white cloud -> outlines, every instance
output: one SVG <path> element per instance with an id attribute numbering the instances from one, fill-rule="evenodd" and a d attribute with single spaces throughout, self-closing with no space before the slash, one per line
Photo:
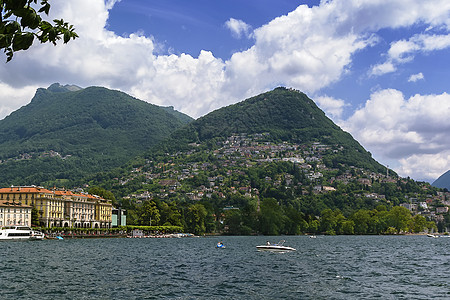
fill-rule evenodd
<path id="1" fill-rule="evenodd" d="M 17 88 L 11 86 L 0 81 L 0 117 L 2 118 L 10 114 L 11 112 L 16 110 L 22 106 L 27 104 L 34 95 L 36 90 L 40 86 L 28 86 Z M 22 101 L 27 98 L 27 102 Z"/>
<path id="2" fill-rule="evenodd" d="M 223 61 L 210 52 L 202 51 L 197 58 L 187 54 L 175 55 L 158 55 L 159 47 L 151 37 L 136 33 L 125 36 L 118 36 L 107 30 L 108 10 L 118 1 L 90 0 L 53 1 L 51 12 L 54 16 L 62 17 L 74 25 L 80 38 L 65 45 L 34 45 L 29 51 L 17 53 L 12 61 L 0 70 L 0 81 L 17 89 L 33 85 L 45 87 L 54 82 L 69 83 L 81 86 L 100 85 L 130 93 L 147 101 L 161 105 L 171 105 L 196 118 L 213 110 L 280 85 L 290 86 L 308 93 L 314 93 L 340 80 L 351 68 L 353 54 L 377 42 L 376 29 L 407 26 L 417 23 L 425 23 L 432 27 L 446 26 L 450 28 L 447 13 L 450 2 L 445 0 L 422 1 L 414 0 L 397 1 L 347 0 L 323 1 L 319 7 L 300 6 L 288 14 L 277 18 L 265 25 L 254 30 L 252 36 L 256 43 L 248 50 L 234 53 L 229 60 Z M 447 41 L 444 36 L 435 36 L 420 43 L 415 40 L 409 43 L 422 45 L 422 49 L 434 49 L 446 47 Z M 244 34 L 249 32 L 249 27 L 240 20 L 230 21 L 229 26 L 236 33 Z M 394 62 L 380 67 L 380 73 L 395 69 Z M 407 50 L 399 50 L 396 55 L 394 44 L 390 55 L 398 57 Z M 23 99 L 24 105 L 30 99 Z"/>
<path id="3" fill-rule="evenodd" d="M 448 158 L 448 149 L 450 149 L 450 141 L 447 136 L 450 129 L 450 95 L 446 93 L 438 95 L 418 95 L 405 99 L 400 91 L 392 89 L 376 91 L 362 108 L 358 109 L 351 117 L 342 124 L 343 128 L 349 132 L 370 151 L 378 158 L 383 161 L 398 160 L 400 164 L 396 169 L 401 176 L 409 176 L 416 178 L 442 173 L 450 168 L 450 159 L 442 164 L 442 159 Z M 434 158 L 438 159 L 433 163 L 428 162 Z M 426 168 L 427 172 L 423 173 Z"/>
<path id="4" fill-rule="evenodd" d="M 352 71 L 353 58 L 358 52 L 379 42 L 378 29 L 412 28 L 415 24 L 429 28 L 424 32 L 393 42 L 385 55 L 385 61 L 371 68 L 372 75 L 380 75 L 395 71 L 399 65 L 413 61 L 416 55 L 450 48 L 450 17 L 450 0 L 407 0 L 399 1 L 377 0 L 339 0 L 321 1 L 320 6 L 309 7 L 304 5 L 253 30 L 241 20 L 228 19 L 227 26 L 236 34 L 251 36 L 255 45 L 244 51 L 234 53 L 229 60 L 223 61 L 209 51 L 201 51 L 197 57 L 188 54 L 172 55 L 158 55 L 160 47 L 151 36 L 141 33 L 119 36 L 107 30 L 108 11 L 118 0 L 57 0 L 52 2 L 51 16 L 62 17 L 75 26 L 80 38 L 65 45 L 61 44 L 57 46 L 36 44 L 27 51 L 15 53 L 14 60 L 0 68 L 0 118 L 28 103 L 36 87 L 46 87 L 55 82 L 74 84 L 84 87 L 98 85 L 121 90 L 146 101 L 160 105 L 170 105 L 194 117 L 198 117 L 218 108 L 282 85 L 292 87 L 310 94 L 320 94 L 321 89 L 336 83 Z M 389 159 L 399 160 L 403 164 L 398 169 L 401 174 L 412 176 L 419 173 L 420 156 L 429 160 L 449 159 L 445 151 L 450 148 L 447 137 L 450 127 L 448 119 L 450 100 L 448 94 L 432 95 L 419 95 L 406 99 L 398 90 L 380 90 L 372 95 L 370 100 L 345 123 L 350 132 L 374 153 Z M 343 100 L 325 96 L 317 98 L 319 105 L 334 118 L 342 118 Z M 420 73 L 411 76 L 410 80 L 420 80 Z M 410 163 L 410 170 L 405 164 Z M 429 170 L 436 173 L 438 169 Z M 448 164 L 440 163 L 447 168 Z"/>
<path id="5" fill-rule="evenodd" d="M 442 50 L 450 47 L 450 34 L 433 35 L 431 34 L 417 34 L 407 40 L 401 40 L 393 42 L 388 50 L 386 62 L 372 67 L 371 71 L 371 75 L 383 75 L 390 72 L 394 72 L 397 68 L 397 65 L 411 62 L 418 53 L 428 53 L 433 51 Z"/>
<path id="6" fill-rule="evenodd" d="M 425 154 L 417 155 L 415 154 L 405 158 L 400 159 L 400 166 L 397 171 L 401 174 L 411 174 L 415 179 L 420 180 L 428 181 L 432 183 L 435 180 L 450 169 L 450 151 L 445 151 L 435 154 Z"/>
<path id="7" fill-rule="evenodd" d="M 226 20 L 225 26 L 232 32 L 232 34 L 234 37 L 239 39 L 244 36 L 248 38 L 251 37 L 251 33 L 252 29 L 250 25 L 246 24 L 244 21 L 235 19 L 234 18 L 230 18 L 227 22 Z"/>
<path id="8" fill-rule="evenodd" d="M 330 118 L 334 120 L 334 122 L 339 122 L 342 116 L 343 110 L 346 105 L 345 101 L 341 99 L 336 99 L 332 97 L 326 96 L 320 96 L 316 97 L 313 97 L 314 100 L 318 105 Z"/>
<path id="9" fill-rule="evenodd" d="M 420 80 L 423 80 L 424 78 L 424 77 L 423 73 L 419 72 L 421 73 L 414 74 L 409 77 L 408 82 L 416 82 Z"/>
<path id="10" fill-rule="evenodd" d="M 370 75 L 378 76 L 393 72 L 394 72 L 397 70 L 393 63 L 391 62 L 385 62 L 385 63 L 374 66 L 372 68 L 370 72 Z"/>

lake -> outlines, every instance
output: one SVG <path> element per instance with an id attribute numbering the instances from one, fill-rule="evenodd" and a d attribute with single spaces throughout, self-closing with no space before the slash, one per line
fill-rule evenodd
<path id="1" fill-rule="evenodd" d="M 285 299 L 450 299 L 450 238 L 431 238 L 424 236 L 318 236 L 315 240 L 305 236 L 259 237 L 219 237 L 164 239 L 127 239 L 123 238 L 101 239 L 77 239 L 16 242 L 1 242 L 0 299 L 272 299 L 276 298 Z M 268 241 L 275 242 L 286 240 L 285 245 L 297 248 L 296 252 L 282 253 L 258 252 L 255 247 Z M 217 241 L 222 241 L 227 248 L 221 249 L 215 248 Z"/>

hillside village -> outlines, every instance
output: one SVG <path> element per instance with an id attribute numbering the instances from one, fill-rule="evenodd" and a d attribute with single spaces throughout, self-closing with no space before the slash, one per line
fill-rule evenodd
<path id="1" fill-rule="evenodd" d="M 269 134 L 231 135 L 225 140 L 219 141 L 210 149 L 199 144 L 190 144 L 191 150 L 165 155 L 164 162 L 147 161 L 144 165 L 134 168 L 130 178 L 115 178 L 118 184 L 124 186 L 135 180 L 143 180 L 140 192 L 126 195 L 125 199 L 132 199 L 138 203 L 156 198 L 163 199 L 184 199 L 194 201 L 215 198 L 223 199 L 224 204 L 233 194 L 258 200 L 262 187 L 270 187 L 291 193 L 296 197 L 311 195 L 321 196 L 327 194 L 337 193 L 345 187 L 352 186 L 352 197 L 389 207 L 399 205 L 408 208 L 413 215 L 420 214 L 436 222 L 443 222 L 450 205 L 450 193 L 437 190 L 426 183 L 411 184 L 411 179 L 401 178 L 386 168 L 386 173 L 376 173 L 352 166 L 340 165 L 336 167 L 330 166 L 331 162 L 330 157 L 344 150 L 341 145 L 328 145 L 318 142 L 308 144 L 280 142 L 276 143 L 268 142 Z M 272 172 L 272 176 L 264 176 L 261 183 L 255 184 L 248 176 L 248 169 L 262 168 L 274 163 L 284 163 L 293 164 L 297 172 L 293 174 L 286 172 Z M 390 192 L 386 195 L 382 190 L 381 185 L 390 187 Z"/>

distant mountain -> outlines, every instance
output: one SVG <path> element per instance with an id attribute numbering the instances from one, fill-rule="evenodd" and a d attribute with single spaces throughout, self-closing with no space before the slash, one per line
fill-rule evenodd
<path id="1" fill-rule="evenodd" d="M 327 160 L 330 167 L 336 167 L 341 164 L 363 168 L 377 172 L 385 172 L 386 168 L 374 160 L 371 156 L 349 133 L 345 132 L 330 120 L 316 104 L 303 93 L 290 89 L 281 87 L 248 99 L 239 103 L 218 109 L 190 123 L 186 126 L 177 130 L 171 135 L 171 139 L 164 144 L 164 150 L 171 151 L 188 148 L 191 143 L 202 143 L 216 139 L 223 139 L 235 134 L 247 134 L 268 133 L 271 141 L 288 141 L 300 144 L 315 143 L 321 143 L 332 146 L 339 145 L 343 150 L 328 156 Z"/>
<path id="2" fill-rule="evenodd" d="M 83 88 L 71 85 L 52 84 L 48 89 L 39 88 L 29 104 L 12 113 L 0 122 L 0 186 L 52 183 L 59 181 L 64 182 L 82 177 L 87 174 L 110 170 L 121 165 L 161 141 L 177 129 L 193 120 L 188 116 L 176 111 L 171 107 L 160 107 L 134 98 L 124 93 L 100 87 Z"/>
<path id="3" fill-rule="evenodd" d="M 443 174 L 437 179 L 431 185 L 439 188 L 448 188 L 446 189 L 450 190 L 450 170 Z"/>

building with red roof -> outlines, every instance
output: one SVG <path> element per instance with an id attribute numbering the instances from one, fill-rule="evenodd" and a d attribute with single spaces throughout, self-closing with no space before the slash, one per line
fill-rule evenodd
<path id="1" fill-rule="evenodd" d="M 54 189 L 52 190 L 41 187 L 33 186 L 13 186 L 6 188 L 0 188 L 0 201 L 5 201 L 8 203 L 19 203 L 25 206 L 33 207 L 37 210 L 40 226 L 47 227 L 64 227 L 87 228 L 110 228 L 112 220 L 112 201 L 98 196 L 82 193 L 77 193 L 67 190 Z M 31 212 L 29 215 L 31 224 Z"/>

